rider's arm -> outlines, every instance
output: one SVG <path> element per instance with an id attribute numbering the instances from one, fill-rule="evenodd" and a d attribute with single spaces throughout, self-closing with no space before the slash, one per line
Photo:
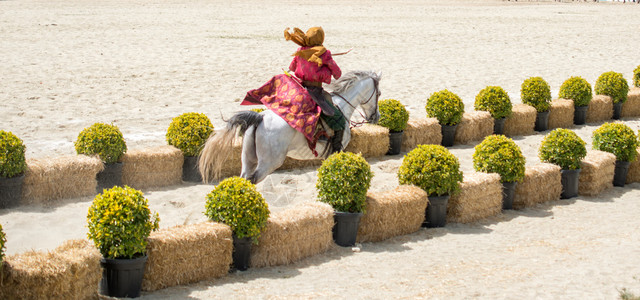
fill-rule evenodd
<path id="1" fill-rule="evenodd" d="M 341 69 L 333 59 L 329 50 L 327 50 L 323 56 L 322 61 L 323 59 L 323 64 L 327 66 L 330 70 L 333 77 L 333 78 L 338 79 L 341 77 Z"/>

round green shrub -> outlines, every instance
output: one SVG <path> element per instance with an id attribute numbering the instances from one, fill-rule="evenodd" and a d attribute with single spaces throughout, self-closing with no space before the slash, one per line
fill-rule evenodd
<path id="1" fill-rule="evenodd" d="M 601 95 L 606 95 L 612 97 L 614 103 L 622 103 L 626 102 L 629 89 L 628 83 L 624 78 L 622 74 L 611 71 L 602 74 L 597 80 L 595 86 L 595 90 L 596 94 Z"/>
<path id="2" fill-rule="evenodd" d="M 640 87 L 640 65 L 634 69 L 633 74 L 634 72 L 633 81 L 633 85 L 636 87 Z"/>
<path id="3" fill-rule="evenodd" d="M 559 97 L 565 99 L 570 99 L 574 101 L 574 106 L 587 106 L 592 99 L 592 89 L 590 84 L 583 78 L 578 76 L 574 76 L 564 81 L 560 88 L 559 93 Z"/>
<path id="4" fill-rule="evenodd" d="M 637 149 L 639 145 L 638 139 L 631 128 L 622 123 L 605 123 L 593 132 L 592 139 L 593 149 L 609 152 L 615 155 L 617 160 L 631 162 L 636 160 L 637 153 Z"/>
<path id="5" fill-rule="evenodd" d="M 0 130 L 0 177 L 6 178 L 10 178 L 18 176 L 24 173 L 27 167 L 25 157 L 25 147 L 22 140 L 17 137 L 13 133 Z"/>
<path id="6" fill-rule="evenodd" d="M 174 146 L 182 151 L 184 156 L 197 156 L 199 153 L 202 146 L 213 131 L 214 127 L 208 117 L 201 113 L 189 112 L 191 113 L 185 113 L 172 119 L 166 134 L 166 139 L 169 145 Z"/>
<path id="7" fill-rule="evenodd" d="M 522 83 L 521 88 L 521 93 L 522 103 L 530 105 L 536 108 L 537 112 L 544 112 L 549 111 L 550 107 L 551 95 L 550 87 L 546 81 L 541 77 L 532 77 L 527 79 Z"/>
<path id="8" fill-rule="evenodd" d="M 473 164 L 476 171 L 488 173 L 498 173 L 501 177 L 501 182 L 509 182 L 520 181 L 524 178 L 525 168 L 525 158 L 522 154 L 521 150 L 513 140 L 502 135 L 492 135 L 486 137 L 482 142 L 475 147 L 475 151 L 473 155 Z"/>
<path id="9" fill-rule="evenodd" d="M 114 163 L 120 161 L 127 149 L 127 147 L 122 134 L 117 126 L 101 123 L 96 123 L 91 126 L 82 130 L 74 144 L 77 154 L 81 154 L 92 155 L 97 154 L 104 163 Z"/>
<path id="10" fill-rule="evenodd" d="M 318 191 L 318 200 L 322 202 L 330 204 L 336 211 L 354 213 L 358 212 L 362 213 L 366 213 L 366 194 L 369 188 L 373 174 L 368 163 L 360 154 L 356 154 L 349 152 L 339 152 L 332 155 L 324 161 L 318 170 L 316 187 Z"/>
<path id="11" fill-rule="evenodd" d="M 418 145 L 404 157 L 403 161 L 398 171 L 399 184 L 410 184 L 418 186 L 430 195 L 455 195 L 460 189 L 460 183 L 463 179 L 463 174 L 460 170 L 460 166 L 457 157 L 450 153 L 448 149 L 439 145 Z"/>
<path id="12" fill-rule="evenodd" d="M 566 170 L 571 170 L 580 169 L 582 160 L 586 156 L 587 150 L 586 152 L 585 142 L 574 132 L 570 130 L 558 128 L 547 134 L 543 140 L 539 149 L 539 156 L 541 161 L 555 164 Z"/>
<path id="13" fill-rule="evenodd" d="M 387 99 L 379 101 L 379 105 L 380 119 L 378 125 L 388 128 L 390 132 L 399 132 L 403 131 L 406 127 L 409 119 L 409 114 L 405 107 L 402 103 L 397 100 L 393 99 Z"/>
<path id="14" fill-rule="evenodd" d="M 261 232 L 266 226 L 270 213 L 268 205 L 263 197 L 249 180 L 237 176 L 225 179 L 218 184 L 206 197 L 205 214 L 211 221 L 223 223 L 229 226 L 236 237 L 241 238 L 250 237 L 256 244 Z"/>
<path id="15" fill-rule="evenodd" d="M 1 223 L 0 225 L 0 271 L 1 269 L 2 263 L 4 259 L 4 256 L 6 248 L 5 246 L 6 240 L 6 236 L 4 232 Z"/>
<path id="16" fill-rule="evenodd" d="M 256 112 L 258 113 L 262 113 L 260 112 L 265 111 L 265 108 L 252 108 L 254 109 L 250 109 L 250 111 Z"/>
<path id="17" fill-rule="evenodd" d="M 425 108 L 427 113 L 427 116 L 436 118 L 441 125 L 456 125 L 461 121 L 464 111 L 464 104 L 459 96 L 445 89 L 434 93 L 428 98 Z"/>
<path id="18" fill-rule="evenodd" d="M 93 241 L 103 257 L 113 259 L 141 257 L 146 251 L 147 239 L 151 232 L 157 230 L 159 226 L 159 217 L 157 213 L 152 216 L 147 200 L 140 191 L 127 186 L 123 187 L 116 186 L 97 195 L 90 206 L 87 217 L 88 223 L 88 238 Z"/>
<path id="19" fill-rule="evenodd" d="M 494 119 L 499 119 L 511 116 L 512 110 L 512 104 L 508 95 L 501 87 L 497 86 L 488 86 L 479 92 L 475 99 L 475 109 L 481 111 L 488 111 Z"/>

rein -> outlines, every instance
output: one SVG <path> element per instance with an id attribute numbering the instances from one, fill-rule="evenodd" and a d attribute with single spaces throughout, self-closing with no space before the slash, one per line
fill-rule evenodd
<path id="1" fill-rule="evenodd" d="M 364 114 L 357 109 L 357 107 L 352 104 L 344 97 L 338 93 L 333 93 L 342 99 L 350 106 L 354 109 L 354 111 L 359 113 L 360 115 L 364 120 L 362 121 L 357 122 L 357 121 L 348 120 L 351 129 L 352 128 L 359 127 L 367 123 L 369 123 L 368 119 L 370 118 Z M 371 78 L 374 83 L 374 89 L 370 97 L 364 102 L 359 105 L 362 105 L 366 104 L 371 101 L 375 94 L 378 94 L 378 82 L 372 78 Z M 341 110 L 337 107 L 336 105 L 336 109 Z M 340 112 L 344 115 L 342 111 Z"/>

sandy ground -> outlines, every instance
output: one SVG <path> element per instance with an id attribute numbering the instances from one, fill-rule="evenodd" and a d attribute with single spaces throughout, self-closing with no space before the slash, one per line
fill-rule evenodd
<path id="1" fill-rule="evenodd" d="M 424 105 L 429 94 L 447 88 L 461 96 L 470 112 L 476 93 L 487 85 L 501 85 L 518 104 L 522 80 L 532 76 L 543 76 L 551 86 L 555 98 L 562 82 L 570 76 L 582 76 L 593 85 L 600 74 L 614 69 L 629 79 L 639 62 L 637 58 L 640 4 L 473 1 L 330 1 L 307 3 L 296 1 L 203 1 L 173 0 L 157 2 L 139 1 L 0 1 L 0 100 L 0 129 L 12 131 L 26 142 L 29 158 L 74 154 L 73 142 L 81 130 L 97 121 L 119 125 L 130 149 L 161 145 L 171 118 L 188 111 L 205 112 L 219 129 L 223 124 L 222 118 L 242 109 L 237 103 L 248 89 L 257 87 L 288 65 L 295 44 L 283 41 L 283 28 L 322 25 L 328 35 L 324 44 L 335 52 L 354 47 L 353 53 L 336 58 L 343 70 L 372 69 L 383 72 L 382 98 L 396 98 L 405 104 L 414 118 L 425 118 Z M 606 191 L 598 197 L 579 197 L 503 214 L 475 224 L 448 224 L 446 228 L 425 230 L 379 243 L 364 243 L 360 252 L 339 248 L 288 266 L 252 270 L 212 281 L 145 294 L 148 298 L 522 298 L 612 299 L 623 286 L 640 293 L 639 242 L 640 183 Z M 63 240 L 86 236 L 86 215 L 91 197 L 64 200 L 46 207 L 28 206 L 0 211 L 0 222 L 8 236 L 7 253 L 56 248 Z M 187 184 L 144 192 L 152 209 L 161 213 L 161 228 L 204 221 L 204 200 L 212 185 Z M 295 203 L 315 200 L 316 173 L 314 168 L 277 172 L 258 185 L 274 212 Z M 371 190 L 383 191 L 397 186 L 396 172 L 403 157 L 399 155 L 370 160 L 375 175 Z M 538 163 L 537 152 L 543 133 L 514 138 L 531 164 Z M 472 171 L 473 145 L 457 145 L 450 149 L 460 160 L 464 172 Z M 591 124 L 574 128 L 591 147 L 591 133 L 600 124 Z M 635 130 L 640 128 L 639 120 L 624 120 Z"/>

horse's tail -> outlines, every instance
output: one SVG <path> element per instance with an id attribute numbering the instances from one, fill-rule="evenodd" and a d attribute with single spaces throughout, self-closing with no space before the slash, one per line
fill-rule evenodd
<path id="1" fill-rule="evenodd" d="M 228 158 L 232 150 L 234 138 L 238 134 L 242 136 L 247 129 L 252 126 L 258 126 L 263 120 L 263 116 L 253 111 L 241 111 L 232 116 L 227 122 L 227 126 L 223 131 L 211 134 L 200 153 L 198 162 L 198 166 L 204 182 L 210 182 L 211 180 L 220 178 L 223 164 Z"/>

